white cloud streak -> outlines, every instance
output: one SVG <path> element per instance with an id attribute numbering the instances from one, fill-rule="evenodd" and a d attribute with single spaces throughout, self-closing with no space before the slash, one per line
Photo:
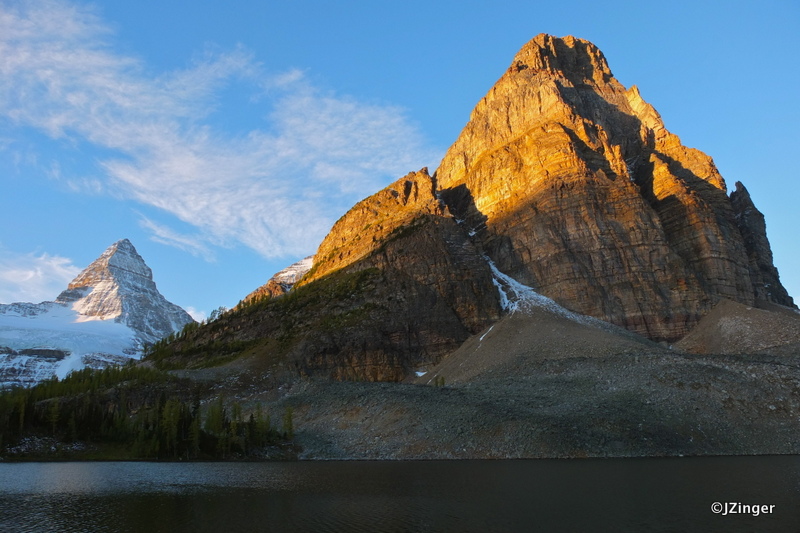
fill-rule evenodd
<path id="1" fill-rule="evenodd" d="M 205 243 L 201 236 L 192 236 L 179 233 L 166 226 L 159 224 L 144 216 L 140 215 L 140 225 L 151 232 L 151 239 L 156 242 L 171 246 L 185 251 L 197 257 L 202 257 L 209 261 L 213 261 L 215 258 L 214 254 Z"/>
<path id="2" fill-rule="evenodd" d="M 0 260 L 0 303 L 52 301 L 67 287 L 68 283 L 77 276 L 81 269 L 75 266 L 70 259 L 58 256 L 29 254 L 13 254 L 1 249 L 2 253 Z"/>
<path id="3" fill-rule="evenodd" d="M 441 154 L 426 147 L 420 134 L 399 108 L 365 103 L 317 90 L 298 69 L 269 77 L 244 49 L 208 56 L 182 71 L 153 77 L 139 60 L 116 53 L 109 43 L 111 32 L 91 10 L 55 0 L 26 2 L 16 9 L 0 4 L 0 113 L 19 126 L 37 128 L 52 137 L 87 141 L 105 152 L 98 161 L 108 192 L 159 208 L 198 229 L 198 236 L 187 237 L 143 216 L 141 224 L 152 232 L 154 240 L 211 259 L 211 247 L 242 243 L 268 258 L 311 253 L 335 220 L 352 204 L 409 171 L 437 162 Z M 209 119 L 217 107 L 220 89 L 238 84 L 261 88 L 258 96 L 273 110 L 266 114 L 263 128 L 231 134 L 214 128 Z M 106 190 L 97 181 L 92 182 L 96 190 Z M 74 189 L 83 188 L 77 177 Z"/>

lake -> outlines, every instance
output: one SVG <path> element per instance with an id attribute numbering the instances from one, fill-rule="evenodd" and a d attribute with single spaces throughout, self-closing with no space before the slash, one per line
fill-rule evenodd
<path id="1" fill-rule="evenodd" d="M 414 461 L 250 463 L 158 463 L 134 462 L 0 463 L 0 532 L 249 532 L 253 531 L 364 532 L 425 532 L 608 531 L 631 532 L 666 531 L 800 531 L 800 456 L 771 456 L 763 457 L 477 461 Z M 716 501 L 723 505 L 719 514 L 711 511 Z M 732 509 L 741 512 L 722 515 Z"/>

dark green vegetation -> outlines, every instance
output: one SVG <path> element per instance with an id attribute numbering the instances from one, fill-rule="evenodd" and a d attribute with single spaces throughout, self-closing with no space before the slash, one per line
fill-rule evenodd
<path id="1" fill-rule="evenodd" d="M 204 386 L 172 376 L 162 371 L 140 366 L 128 365 L 100 370 L 86 369 L 71 373 L 66 379 L 47 381 L 29 389 L 17 388 L 0 393 L 0 453 L 16 458 L 39 459 L 39 452 L 26 448 L 25 439 L 49 438 L 56 448 L 74 443 L 88 444 L 93 453 L 85 458 L 184 460 L 240 458 L 261 455 L 266 447 L 286 444 L 293 434 L 292 414 L 288 410 L 283 417 L 284 431 L 279 431 L 271 425 L 269 413 L 259 404 L 250 406 L 247 413 L 239 402 L 226 402 L 221 395 L 202 406 L 201 398 L 210 396 Z M 76 457 L 65 452 L 62 457 Z M 44 457 L 54 457 L 51 452 Z"/>
<path id="2" fill-rule="evenodd" d="M 385 303 L 385 296 L 377 289 L 382 285 L 383 275 L 377 268 L 368 268 L 352 272 L 340 271 L 305 285 L 297 287 L 284 296 L 252 299 L 220 315 L 214 320 L 202 325 L 190 324 L 179 333 L 166 338 L 150 347 L 144 358 L 163 370 L 208 368 L 222 365 L 236 359 L 251 356 L 259 371 L 287 370 L 293 375 L 327 374 L 335 366 L 325 357 L 329 352 L 336 351 L 371 332 L 374 337 L 379 330 L 378 325 L 389 321 L 389 312 Z M 348 376 L 334 376 L 360 379 L 358 375 Z"/>
<path id="3" fill-rule="evenodd" d="M 297 288 L 289 293 L 277 298 L 263 297 L 244 302 L 234 309 L 221 314 L 214 320 L 202 325 L 197 323 L 189 324 L 179 333 L 166 337 L 149 348 L 145 357 L 160 369 L 203 368 L 216 366 L 252 352 L 274 352 L 278 358 L 287 354 L 305 332 L 318 328 L 328 331 L 347 325 L 355 315 L 363 316 L 374 306 L 367 304 L 343 314 L 325 312 L 330 303 L 354 298 L 362 292 L 366 284 L 378 276 L 376 268 L 348 274 L 340 273 Z"/>

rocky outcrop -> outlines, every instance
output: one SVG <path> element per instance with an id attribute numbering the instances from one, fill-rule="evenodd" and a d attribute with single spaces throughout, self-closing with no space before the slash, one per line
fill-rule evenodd
<path id="1" fill-rule="evenodd" d="M 320 338 L 312 334 L 314 348 L 306 344 L 302 353 L 297 353 L 308 373 L 321 369 L 330 374 L 350 373 L 359 367 L 359 360 L 367 361 L 379 354 L 390 354 L 396 368 L 392 378 L 403 379 L 415 368 L 435 362 L 458 346 L 467 338 L 500 317 L 502 311 L 491 271 L 486 261 L 465 232 L 436 196 L 436 185 L 426 168 L 406 176 L 386 188 L 358 203 L 335 224 L 318 249 L 312 269 L 297 285 L 302 288 L 323 280 L 335 273 L 350 275 L 361 272 L 373 272 L 378 280 L 369 298 L 375 311 L 356 324 L 357 331 L 336 332 L 335 336 L 348 339 L 346 343 L 324 341 L 325 347 L 319 346 Z M 344 370 L 340 369 L 343 356 L 350 361 Z M 335 306 L 348 308 L 347 302 L 335 302 Z M 361 346 L 354 350 L 341 348 L 353 344 Z M 371 370 L 367 376 L 371 378 L 377 373 Z"/>
<path id="2" fill-rule="evenodd" d="M 730 197 L 738 226 L 743 238 L 748 259 L 750 278 L 756 303 L 763 302 L 770 302 L 789 307 L 794 307 L 794 302 L 780 282 L 778 272 L 774 265 L 772 251 L 766 233 L 766 223 L 763 215 L 754 205 L 748 191 L 740 182 L 736 182 L 734 191 Z"/>
<path id="3" fill-rule="evenodd" d="M 498 294 L 489 267 L 453 218 L 425 214 L 396 229 L 376 251 L 328 276 L 333 280 L 340 276 L 367 275 L 373 283 L 358 298 L 349 293 L 342 301 L 330 302 L 331 310 L 323 314 L 328 317 L 352 317 L 321 335 L 313 330 L 294 351 L 293 357 L 302 373 L 327 375 L 337 378 L 384 379 L 401 380 L 419 368 L 436 362 L 454 350 L 470 336 L 479 332 L 501 316 Z M 314 283 L 330 283 L 327 276 L 298 289 L 313 290 Z"/>
<path id="4" fill-rule="evenodd" d="M 719 298 L 728 298 L 748 305 L 753 303 L 753 290 L 745 244 L 723 180 L 710 157 L 682 145 L 677 137 L 666 130 L 658 113 L 642 99 L 636 86 L 627 91 L 613 76 L 602 53 L 586 40 L 539 35 L 521 49 L 504 75 L 476 107 L 457 141 L 447 152 L 436 174 L 442 197 L 455 215 L 466 220 L 480 243 L 501 270 L 574 311 L 603 319 L 657 340 L 674 340 L 686 334 Z"/>
<path id="5" fill-rule="evenodd" d="M 301 283 L 308 283 L 338 269 L 360 260 L 381 247 L 389 239 L 397 237 L 397 233 L 424 215 L 446 216 L 445 208 L 436 196 L 436 184 L 426 167 L 419 171 L 411 173 L 382 190 L 358 203 L 336 222 L 319 247 L 314 257 L 314 264 L 311 271 Z"/>

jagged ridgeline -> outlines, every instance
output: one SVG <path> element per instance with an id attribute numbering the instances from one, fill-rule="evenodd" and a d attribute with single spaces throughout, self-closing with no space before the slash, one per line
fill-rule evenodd
<path id="1" fill-rule="evenodd" d="M 794 306 L 774 267 L 763 218 L 740 183 L 732 198 L 710 156 L 682 145 L 678 137 L 667 131 L 657 111 L 643 100 L 636 86 L 626 89 L 613 76 L 601 51 L 585 40 L 539 35 L 523 47 L 502 77 L 473 110 L 470 120 L 432 178 L 425 169 L 408 175 L 354 206 L 337 222 L 318 249 L 309 271 L 283 296 L 265 290 L 221 318 L 157 349 L 150 357 L 166 368 L 207 366 L 241 358 L 241 364 L 260 369 L 275 368 L 342 379 L 400 380 L 422 366 L 435 363 L 504 314 L 494 268 L 575 312 L 595 317 L 657 341 L 675 341 L 687 335 L 704 315 L 723 299 L 745 304 Z"/>

